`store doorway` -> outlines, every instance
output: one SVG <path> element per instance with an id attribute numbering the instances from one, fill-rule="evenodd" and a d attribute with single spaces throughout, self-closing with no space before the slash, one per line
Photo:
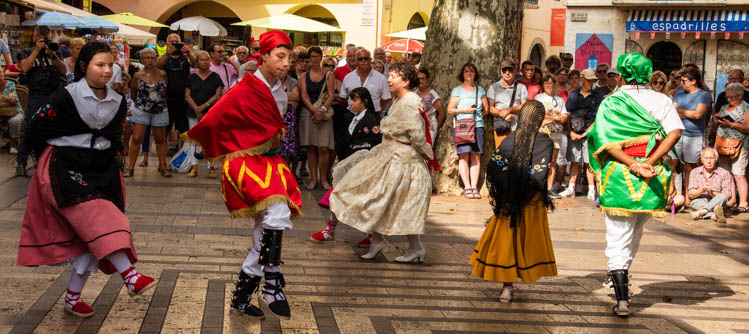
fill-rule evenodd
<path id="1" fill-rule="evenodd" d="M 651 46 L 647 53 L 647 57 L 653 62 L 653 70 L 661 71 L 667 74 L 674 70 L 680 69 L 682 65 L 682 50 L 674 43 L 666 41 L 660 41 Z"/>
<path id="2" fill-rule="evenodd" d="M 529 58 L 530 60 L 535 66 L 542 67 L 542 62 L 543 64 L 544 58 L 543 47 L 539 44 L 535 44 L 531 50 Z"/>

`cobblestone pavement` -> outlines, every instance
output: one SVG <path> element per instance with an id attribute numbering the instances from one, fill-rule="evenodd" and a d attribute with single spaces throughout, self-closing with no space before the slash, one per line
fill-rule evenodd
<path id="1" fill-rule="evenodd" d="M 202 169 L 200 178 L 190 179 L 178 174 L 171 178 L 159 177 L 155 167 L 137 168 L 135 178 L 127 180 L 127 215 L 132 222 L 139 271 L 160 279 L 156 288 L 141 296 L 129 298 L 118 275 L 93 274 L 82 295 L 95 308 L 95 316 L 85 321 L 63 314 L 63 297 L 70 271 L 60 267 L 16 267 L 15 261 L 28 179 L 12 178 L 12 157 L 0 153 L 0 280 L 3 291 L 0 303 L 0 333 L 221 333 L 448 333 L 533 332 L 616 333 L 635 332 L 676 333 L 680 332 L 749 333 L 749 281 L 746 214 L 730 219 L 727 226 L 690 221 L 685 213 L 647 224 L 640 252 L 632 267 L 635 316 L 623 320 L 612 315 L 613 291 L 600 286 L 605 274 L 604 233 L 601 214 L 583 200 L 563 200 L 549 217 L 559 276 L 517 286 L 516 301 L 510 304 L 498 303 L 499 285 L 472 277 L 467 261 L 490 213 L 488 202 L 436 197 L 432 201 L 424 240 L 427 254 L 424 265 L 402 265 L 390 262 L 408 247 L 403 237 L 390 238 L 391 252 L 367 263 L 357 257 L 366 251 L 354 245 L 363 235 L 342 224 L 335 241 L 323 244 L 310 241 L 308 235 L 322 228 L 326 213 L 314 204 L 324 191 L 304 192 L 304 217 L 296 220 L 292 231 L 285 233 L 283 270 L 288 284 L 286 290 L 292 309 L 292 320 L 253 320 L 228 312 L 228 303 L 237 271 L 251 245 L 249 220 L 231 220 L 221 200 L 219 184 Z"/>

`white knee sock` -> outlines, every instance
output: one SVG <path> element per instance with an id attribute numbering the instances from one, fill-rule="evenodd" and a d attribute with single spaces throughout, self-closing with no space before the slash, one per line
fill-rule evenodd
<path id="1" fill-rule="evenodd" d="M 132 264 L 127 256 L 124 251 L 118 251 L 106 256 L 107 260 L 109 260 L 119 273 L 123 273 L 132 267 Z"/>
<path id="2" fill-rule="evenodd" d="M 69 290 L 71 291 L 80 293 L 82 290 L 90 275 L 90 272 L 86 271 L 84 274 L 80 275 L 78 274 L 74 271 L 71 275 L 69 282 L 68 289 Z"/>

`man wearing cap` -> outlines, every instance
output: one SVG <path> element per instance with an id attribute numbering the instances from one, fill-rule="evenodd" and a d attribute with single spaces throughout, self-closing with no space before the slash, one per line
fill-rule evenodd
<path id="1" fill-rule="evenodd" d="M 287 105 L 287 95 L 279 79 L 289 65 L 289 56 L 292 51 L 292 43 L 285 32 L 274 30 L 260 35 L 260 68 L 252 75 L 248 75 L 224 95 L 204 118 L 194 127 L 187 132 L 187 137 L 200 143 L 208 159 L 224 159 L 222 178 L 222 196 L 232 217 L 248 217 L 254 221 L 253 245 L 241 269 L 230 305 L 232 309 L 254 317 L 263 318 L 264 312 L 249 303 L 252 296 L 258 289 L 261 278 L 266 278 L 259 304 L 279 318 L 290 319 L 290 310 L 282 289 L 286 284 L 279 270 L 283 230 L 292 228 L 291 217 L 299 215 L 302 203 L 300 189 L 292 172 L 279 154 L 279 143 L 286 129 L 281 116 Z"/>
<path id="2" fill-rule="evenodd" d="M 421 57 L 421 53 L 417 52 L 414 52 L 409 54 L 408 61 L 409 63 L 418 69 L 420 65 Z"/>
<path id="3" fill-rule="evenodd" d="M 517 117 L 514 116 L 519 113 L 521 107 L 528 99 L 528 94 L 525 84 L 515 81 L 516 63 L 510 59 L 504 59 L 500 65 L 500 80 L 492 84 L 489 88 L 487 93 L 488 103 L 490 107 L 488 112 L 494 117 L 494 128 L 497 129 L 502 120 L 509 122 L 511 130 L 503 133 L 498 133 L 494 130 L 495 146 L 497 149 L 505 137 L 511 133 L 517 126 Z"/>
<path id="4" fill-rule="evenodd" d="M 590 148 L 590 165 L 601 181 L 599 199 L 605 222 L 607 246 L 605 253 L 608 258 L 608 268 L 617 301 L 612 311 L 619 316 L 628 316 L 631 312 L 629 305 L 629 268 L 637 252 L 643 232 L 643 225 L 652 216 L 662 216 L 667 203 L 671 173 L 670 167 L 661 160 L 678 141 L 684 127 L 670 98 L 649 88 L 648 83 L 652 70 L 652 61 L 638 53 L 629 53 L 618 57 L 618 83 L 620 88 L 602 102 L 587 141 Z"/>
<path id="5" fill-rule="evenodd" d="M 570 163 L 570 176 L 568 188 L 559 194 L 563 197 L 574 197 L 576 192 L 576 183 L 582 167 L 585 168 L 588 185 L 587 198 L 594 201 L 596 192 L 594 174 L 584 166 L 589 163 L 588 154 L 588 147 L 586 139 L 588 132 L 593 125 L 595 119 L 598 106 L 603 98 L 597 91 L 593 90 L 593 85 L 597 79 L 594 71 L 590 69 L 586 69 L 581 72 L 582 82 L 580 88 L 571 92 L 568 96 L 566 107 L 570 115 L 570 132 L 568 146 L 567 158 Z"/>
<path id="6" fill-rule="evenodd" d="M 617 69 L 612 67 L 607 72 L 606 81 L 606 85 L 598 88 L 594 89 L 600 96 L 604 97 L 615 91 L 617 87 L 618 79 L 619 73 L 618 75 Z"/>

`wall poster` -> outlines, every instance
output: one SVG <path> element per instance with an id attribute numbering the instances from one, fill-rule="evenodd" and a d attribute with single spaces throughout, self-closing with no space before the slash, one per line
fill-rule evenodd
<path id="1" fill-rule="evenodd" d="M 574 69 L 581 70 L 588 68 L 594 69 L 597 65 L 603 63 L 612 64 L 612 56 L 613 34 L 596 34 L 578 33 L 576 36 L 575 58 Z"/>

